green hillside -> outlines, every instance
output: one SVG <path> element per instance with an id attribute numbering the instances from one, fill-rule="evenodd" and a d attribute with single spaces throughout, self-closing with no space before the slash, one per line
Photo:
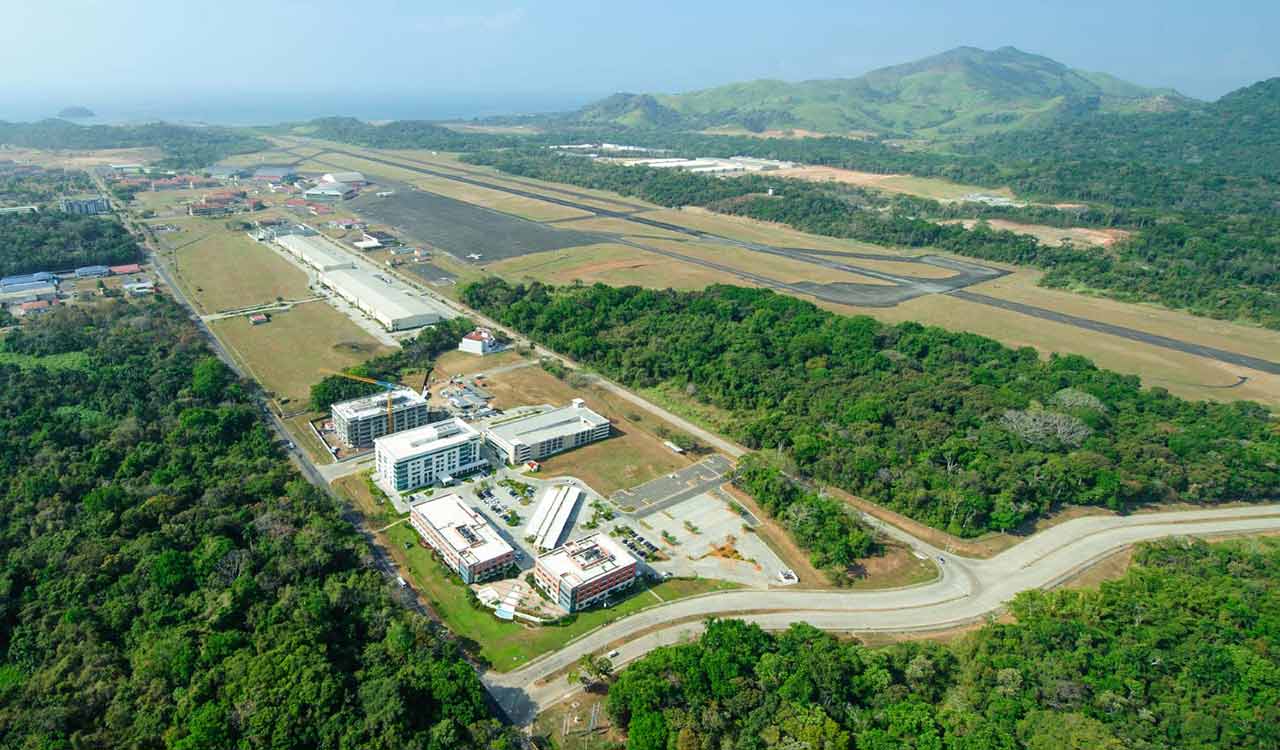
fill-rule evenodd
<path id="1" fill-rule="evenodd" d="M 882 134 L 950 136 L 992 133 L 1049 123 L 1064 113 L 1174 111 L 1196 107 L 1196 103 L 1174 91 L 1145 88 L 1105 74 L 1075 70 L 1053 60 L 1006 47 L 992 51 L 963 47 L 917 61 L 880 69 L 856 78 L 788 82 L 767 80 L 739 83 L 676 95 L 617 94 L 571 115 L 571 120 L 581 124 L 606 124 L 636 127 L 741 128 L 756 132 L 773 129 L 801 129 L 832 133 L 867 131 Z"/>

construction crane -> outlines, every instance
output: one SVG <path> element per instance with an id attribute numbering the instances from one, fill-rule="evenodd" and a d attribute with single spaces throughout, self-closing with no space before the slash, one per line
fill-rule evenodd
<path id="1" fill-rule="evenodd" d="M 404 388 L 400 384 L 359 376 L 344 372 L 329 370 L 323 370 L 327 374 L 383 387 L 387 395 L 386 429 L 385 434 L 393 434 L 393 393 Z"/>

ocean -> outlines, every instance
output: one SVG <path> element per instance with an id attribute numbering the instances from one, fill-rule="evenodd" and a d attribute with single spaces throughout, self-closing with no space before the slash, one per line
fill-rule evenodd
<path id="1" fill-rule="evenodd" d="M 90 95 L 77 97 L 37 95 L 0 100 L 0 120 L 13 122 L 32 121 L 56 116 L 66 106 L 83 106 L 93 111 L 96 117 L 75 120 L 82 124 L 122 124 L 162 121 L 180 123 L 244 126 L 300 121 L 329 116 L 349 116 L 368 121 L 412 119 L 435 120 L 467 120 L 492 116 L 543 113 L 573 110 L 602 97 L 598 94 L 538 94 L 394 93 L 372 94 L 352 92 L 314 94 L 289 92 L 285 93 L 222 93 L 209 95 L 97 96 Z"/>

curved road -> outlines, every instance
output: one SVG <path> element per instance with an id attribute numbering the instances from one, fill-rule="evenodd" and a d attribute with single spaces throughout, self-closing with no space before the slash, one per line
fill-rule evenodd
<path id="1" fill-rule="evenodd" d="M 1280 504 L 1247 507 L 1134 515 L 1077 518 L 1053 527 L 986 561 L 949 555 L 894 528 L 878 524 L 883 531 L 910 544 L 918 552 L 942 560 L 940 577 L 931 583 L 899 589 L 860 592 L 851 591 L 742 590 L 697 596 L 650 608 L 586 634 L 560 650 L 509 673 L 488 672 L 482 677 L 489 691 L 515 724 L 527 724 L 542 710 L 577 691 L 560 673 L 587 653 L 602 653 L 614 647 L 620 652 L 614 664 L 625 664 L 657 648 L 698 633 L 705 618 L 732 616 L 779 630 L 803 621 L 821 629 L 844 632 L 891 632 L 940 630 L 976 622 L 996 613 L 1019 592 L 1056 585 L 1106 556 L 1138 542 L 1171 536 L 1217 536 L 1280 531 Z"/>

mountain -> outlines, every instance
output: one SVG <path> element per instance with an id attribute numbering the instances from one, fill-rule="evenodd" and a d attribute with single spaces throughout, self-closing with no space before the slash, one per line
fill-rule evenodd
<path id="1" fill-rule="evenodd" d="M 95 117 L 95 112 L 85 107 L 76 105 L 65 107 L 60 110 L 56 117 L 70 120 L 81 119 L 86 119 Z"/>
<path id="2" fill-rule="evenodd" d="M 1046 124 L 1065 114 L 1100 112 L 1172 111 L 1194 108 L 1198 103 L 1170 89 L 1149 89 L 1105 74 L 1072 69 L 1051 59 L 1006 46 L 993 51 L 964 46 L 918 61 L 879 69 L 855 78 L 786 82 L 766 79 L 674 95 L 617 94 L 573 113 L 567 120 L 576 124 L 633 127 L 737 128 L 757 132 L 776 129 L 810 130 L 825 133 L 870 132 L 889 135 L 964 136 L 996 132 Z"/>

